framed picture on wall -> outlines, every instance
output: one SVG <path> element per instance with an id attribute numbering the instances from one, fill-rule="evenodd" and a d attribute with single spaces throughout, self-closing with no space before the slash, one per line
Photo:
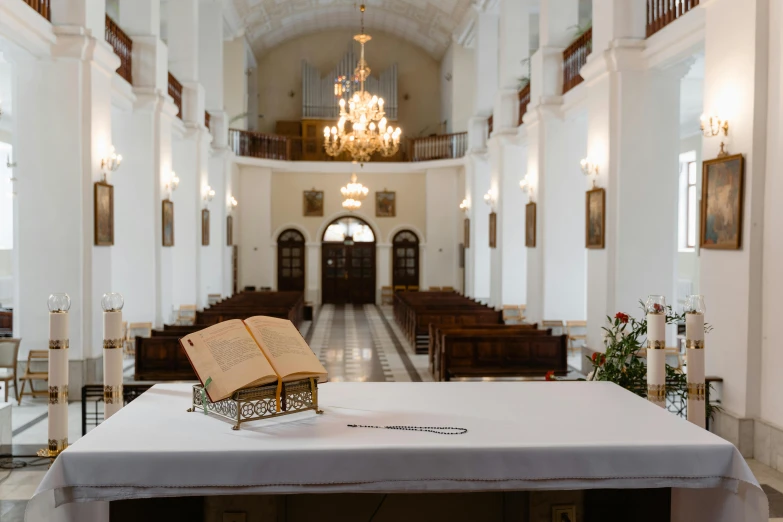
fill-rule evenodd
<path id="1" fill-rule="evenodd" d="M 741 246 L 741 237 L 743 216 L 744 170 L 744 160 L 742 154 L 725 156 L 703 162 L 700 243 L 701 248 L 710 249 L 738 250 Z"/>
<path id="2" fill-rule="evenodd" d="M 470 246 L 470 219 L 465 217 L 464 222 L 464 248 L 469 248 Z"/>
<path id="3" fill-rule="evenodd" d="M 114 229 L 113 186 L 103 181 L 94 183 L 94 246 L 112 246 L 114 243 Z"/>
<path id="4" fill-rule="evenodd" d="M 489 214 L 489 248 L 496 248 L 497 215 L 494 211 Z"/>
<path id="5" fill-rule="evenodd" d="M 597 188 L 586 192 L 586 248 L 591 249 L 603 249 L 605 246 L 605 190 L 601 188 Z"/>
<path id="6" fill-rule="evenodd" d="M 227 246 L 233 246 L 233 218 L 231 215 L 227 216 L 227 228 L 226 232 L 227 242 Z"/>
<path id="7" fill-rule="evenodd" d="M 526 205 L 525 220 L 525 247 L 536 247 L 536 203 L 531 202 Z"/>
<path id="8" fill-rule="evenodd" d="M 322 217 L 324 214 L 324 192 L 313 189 L 310 191 L 304 191 L 303 196 L 303 215 L 306 217 Z"/>
<path id="9" fill-rule="evenodd" d="M 201 215 L 202 246 L 208 246 L 210 243 L 210 211 L 207 209 L 203 209 Z"/>
<path id="10" fill-rule="evenodd" d="M 174 206 L 172 201 L 168 199 L 162 201 L 162 246 L 167 247 L 174 246 Z"/>
<path id="11" fill-rule="evenodd" d="M 383 190 L 385 191 L 376 191 L 376 217 L 396 217 L 396 192 Z"/>

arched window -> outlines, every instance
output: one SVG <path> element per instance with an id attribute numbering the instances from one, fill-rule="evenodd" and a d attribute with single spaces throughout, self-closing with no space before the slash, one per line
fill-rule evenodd
<path id="1" fill-rule="evenodd" d="M 281 291 L 304 291 L 305 287 L 305 241 L 304 237 L 298 230 L 292 229 L 287 229 L 280 234 L 278 238 L 278 264 L 277 268 L 278 276 L 277 290 Z"/>
<path id="2" fill-rule="evenodd" d="M 419 286 L 419 240 L 415 233 L 408 230 L 404 230 L 399 232 L 394 236 L 392 249 L 393 263 L 393 286 Z"/>

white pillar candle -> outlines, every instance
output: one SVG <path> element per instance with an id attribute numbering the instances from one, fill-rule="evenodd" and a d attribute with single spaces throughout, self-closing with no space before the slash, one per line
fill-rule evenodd
<path id="1" fill-rule="evenodd" d="M 665 367 L 666 363 L 665 352 L 665 325 L 666 318 L 665 313 L 648 313 L 647 316 L 647 374 L 648 400 L 662 407 L 665 407 L 665 386 L 666 372 Z"/>
<path id="2" fill-rule="evenodd" d="M 706 406 L 704 332 L 704 313 L 686 312 L 686 354 L 688 395 L 687 408 L 687 420 L 701 427 L 706 429 Z"/>
<path id="3" fill-rule="evenodd" d="M 68 374 L 69 318 L 70 298 L 65 294 L 53 294 L 49 299 L 49 334 L 48 387 L 48 441 L 47 450 L 43 450 L 46 456 L 56 456 L 68 447 Z"/>
<path id="4" fill-rule="evenodd" d="M 123 297 L 117 293 L 108 293 L 103 296 L 101 304 L 104 311 L 103 362 L 104 386 L 104 419 L 107 419 L 122 408 L 123 404 L 123 351 L 122 310 L 124 303 Z"/>

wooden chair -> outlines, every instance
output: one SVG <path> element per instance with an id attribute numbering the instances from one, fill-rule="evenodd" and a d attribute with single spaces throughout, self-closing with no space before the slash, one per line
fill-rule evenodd
<path id="1" fill-rule="evenodd" d="M 151 337 L 152 333 L 152 322 L 142 322 L 140 323 L 130 323 L 127 330 L 127 337 L 125 341 L 125 350 L 124 355 L 128 357 L 135 357 L 135 339 L 137 336 L 146 337 Z"/>
<path id="2" fill-rule="evenodd" d="M 35 390 L 33 386 L 33 380 L 39 380 L 48 381 L 48 350 L 32 350 L 28 353 L 27 364 L 24 375 L 20 379 L 20 387 L 17 399 L 19 406 L 25 393 L 25 385 L 29 380 L 30 386 L 30 391 L 29 395 L 33 397 L 48 396 L 48 388 L 45 390 Z M 47 364 L 47 371 L 34 371 L 33 364 L 42 364 L 45 360 Z"/>
<path id="3" fill-rule="evenodd" d="M 450 286 L 443 286 L 442 288 L 441 286 L 441 291 L 446 292 L 454 292 L 454 287 Z"/>
<path id="4" fill-rule="evenodd" d="M 395 285 L 394 288 L 394 292 L 402 292 L 406 291 L 406 289 L 405 285 Z"/>
<path id="5" fill-rule="evenodd" d="M 5 402 L 8 402 L 9 380 L 13 385 L 18 399 L 19 388 L 17 382 L 17 358 L 21 339 L 5 338 L 0 340 L 0 381 L 3 381 L 4 385 Z"/>
<path id="6" fill-rule="evenodd" d="M 408 285 L 407 287 L 407 291 L 412 292 L 418 292 L 419 290 L 419 289 L 418 285 Z"/>
<path id="7" fill-rule="evenodd" d="M 196 305 L 180 305 L 175 322 L 175 324 L 180 325 L 191 325 L 195 323 L 196 313 Z"/>
<path id="8" fill-rule="evenodd" d="M 565 326 L 563 320 L 543 320 L 541 323 L 541 329 L 547 329 L 552 328 L 552 335 L 560 335 L 564 333 Z"/>
<path id="9" fill-rule="evenodd" d="M 441 291 L 441 287 L 436 287 L 430 286 L 428 290 L 429 291 L 439 292 Z"/>
<path id="10" fill-rule="evenodd" d="M 211 306 L 216 304 L 220 302 L 222 298 L 222 294 L 208 294 L 208 305 Z"/>
<path id="11" fill-rule="evenodd" d="M 504 324 L 522 324 L 524 317 L 523 312 L 522 305 L 503 305 L 502 310 L 502 316 Z"/>
<path id="12" fill-rule="evenodd" d="M 381 289 L 381 305 L 388 304 L 393 304 L 393 290 L 391 286 L 383 286 Z"/>
<path id="13" fill-rule="evenodd" d="M 568 349 L 570 353 L 574 348 L 573 341 L 581 341 L 586 344 L 586 331 L 587 325 L 586 321 L 566 321 L 566 329 L 568 337 Z M 578 334 L 574 333 L 573 329 L 585 329 L 584 333 Z"/>

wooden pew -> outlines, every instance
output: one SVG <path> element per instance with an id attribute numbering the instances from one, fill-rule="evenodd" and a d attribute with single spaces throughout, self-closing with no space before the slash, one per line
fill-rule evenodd
<path id="1" fill-rule="evenodd" d="M 556 375 L 566 375 L 568 371 L 567 364 L 567 335 L 556 336 L 535 334 L 531 332 L 523 334 L 500 334 L 490 331 L 482 332 L 472 331 L 468 332 L 444 334 L 442 341 L 442 355 L 438 376 L 440 381 L 448 381 L 454 377 L 542 377 L 549 371 L 554 371 Z"/>
<path id="2" fill-rule="evenodd" d="M 135 371 L 134 379 L 138 381 L 198 380 L 196 375 L 186 355 L 179 344 L 179 337 L 136 337 Z"/>
<path id="3" fill-rule="evenodd" d="M 506 324 L 468 325 L 450 325 L 430 323 L 429 328 L 428 361 L 430 374 L 437 375 L 441 349 L 441 341 L 443 334 L 465 331 L 483 331 L 494 330 L 505 332 L 540 332 L 546 334 L 547 331 L 541 330 L 537 330 L 537 324 L 505 325 Z M 551 334 L 551 330 L 547 333 Z"/>

